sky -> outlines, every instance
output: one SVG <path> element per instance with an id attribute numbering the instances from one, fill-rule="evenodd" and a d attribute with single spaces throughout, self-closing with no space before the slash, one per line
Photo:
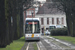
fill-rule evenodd
<path id="1" fill-rule="evenodd" d="M 34 0 L 37 1 L 39 1 L 42 2 L 47 0 Z"/>
<path id="2" fill-rule="evenodd" d="M 40 1 L 47 1 L 45 0 L 37 0 Z"/>

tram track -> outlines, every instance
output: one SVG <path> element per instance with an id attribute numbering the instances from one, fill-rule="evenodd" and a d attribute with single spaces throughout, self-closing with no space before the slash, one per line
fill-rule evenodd
<path id="1" fill-rule="evenodd" d="M 37 41 L 28 41 L 28 43 L 26 49 L 27 50 L 40 50 L 39 45 L 38 47 Z M 34 47 L 34 45 L 35 45 L 35 46 Z"/>
<path id="2" fill-rule="evenodd" d="M 30 43 L 28 43 L 26 50 L 28 50 L 29 46 Z"/>
<path id="3" fill-rule="evenodd" d="M 40 50 L 40 48 L 38 44 L 37 43 L 38 50 Z"/>
<path id="4" fill-rule="evenodd" d="M 37 50 L 33 48 L 35 48 L 36 47 L 32 44 L 35 44 L 37 48 L 37 49 L 38 50 L 75 50 L 75 48 L 71 48 L 66 45 L 52 39 L 45 36 L 44 36 L 40 38 L 40 41 L 31 41 L 25 42 L 26 44 L 25 43 L 26 48 L 23 50 Z"/>

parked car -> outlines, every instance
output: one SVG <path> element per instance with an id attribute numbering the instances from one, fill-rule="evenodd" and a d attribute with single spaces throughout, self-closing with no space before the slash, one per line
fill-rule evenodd
<path id="1" fill-rule="evenodd" d="M 56 28 L 63 28 L 63 26 L 61 25 L 57 25 Z"/>
<path id="2" fill-rule="evenodd" d="M 51 30 L 56 28 L 56 26 L 52 25 L 49 26 L 49 31 L 51 31 Z"/>

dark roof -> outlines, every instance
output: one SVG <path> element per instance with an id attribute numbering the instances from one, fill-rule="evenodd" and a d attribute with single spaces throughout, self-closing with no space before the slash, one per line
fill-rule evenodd
<path id="1" fill-rule="evenodd" d="M 37 13 L 38 14 L 54 14 L 61 13 L 65 13 L 62 11 L 63 9 L 62 10 L 63 7 L 59 4 L 61 3 L 56 2 L 58 3 L 52 3 L 48 2 L 50 3 L 47 2 L 42 5 L 44 6 L 39 7 L 39 9 Z M 61 10 L 57 9 L 59 8 L 61 9 Z M 57 8 L 57 7 L 58 7 L 58 8 Z"/>

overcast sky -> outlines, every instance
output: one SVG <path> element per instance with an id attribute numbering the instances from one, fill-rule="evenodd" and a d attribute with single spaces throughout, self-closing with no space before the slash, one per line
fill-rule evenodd
<path id="1" fill-rule="evenodd" d="M 34 0 L 37 1 L 41 1 L 39 2 L 45 1 L 47 0 Z"/>
<path id="2" fill-rule="evenodd" d="M 40 1 L 47 1 L 45 0 L 37 0 Z"/>

